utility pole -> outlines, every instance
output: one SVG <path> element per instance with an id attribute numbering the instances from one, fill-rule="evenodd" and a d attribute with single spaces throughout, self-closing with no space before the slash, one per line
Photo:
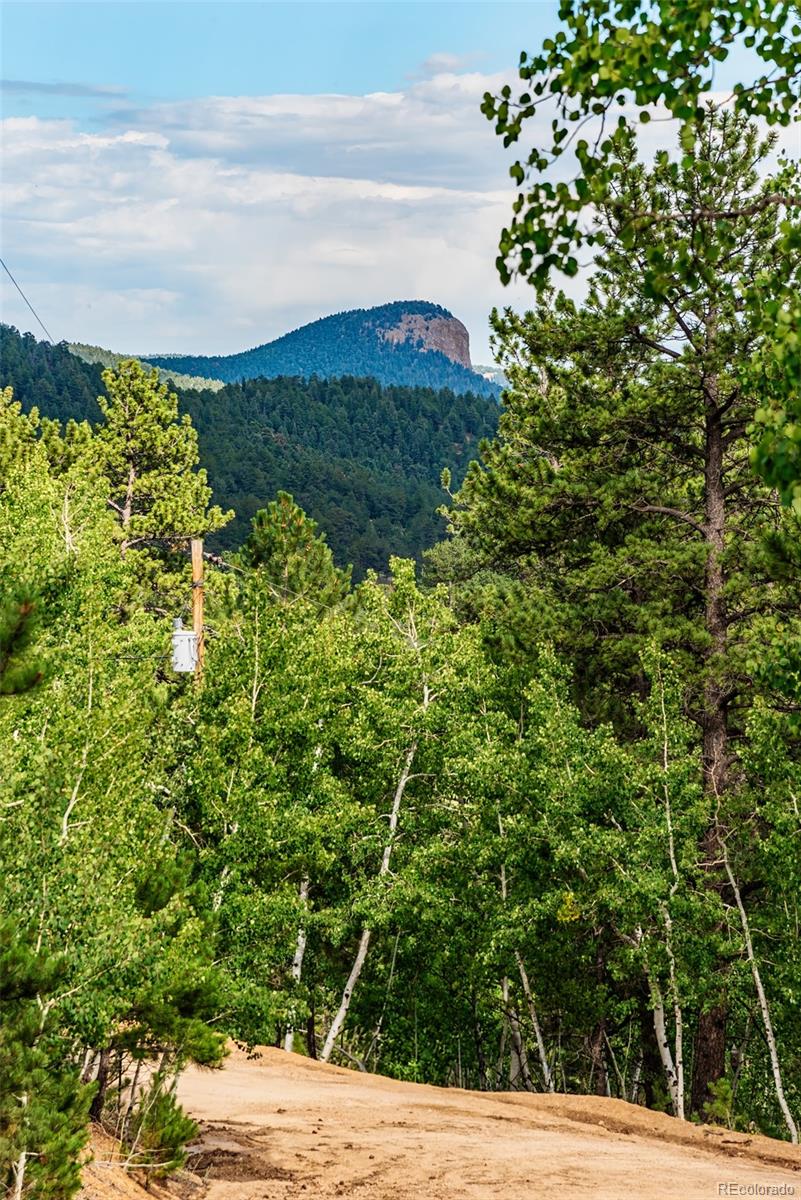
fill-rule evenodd
<path id="1" fill-rule="evenodd" d="M 200 684 L 202 677 L 205 647 L 204 642 L 204 587 L 203 564 L 203 540 L 199 538 L 191 538 L 192 580 L 192 607 L 193 627 L 196 643 L 195 683 Z"/>

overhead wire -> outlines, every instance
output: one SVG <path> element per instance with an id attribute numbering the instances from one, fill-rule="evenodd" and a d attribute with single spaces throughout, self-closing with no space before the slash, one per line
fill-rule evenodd
<path id="1" fill-rule="evenodd" d="M 54 340 L 52 336 L 25 294 L 22 288 L 15 278 L 4 260 L 0 257 L 0 263 L 9 277 L 25 303 L 44 332 L 51 344 L 55 344 Z"/>

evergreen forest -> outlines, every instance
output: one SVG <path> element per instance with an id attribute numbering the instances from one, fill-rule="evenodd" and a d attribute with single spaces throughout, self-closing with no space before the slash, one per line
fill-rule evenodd
<path id="1" fill-rule="evenodd" d="M 686 5 L 622 15 L 606 0 L 563 6 L 572 32 L 520 64 L 522 97 L 487 97 L 484 109 L 510 147 L 520 138 L 549 79 L 561 105 L 551 144 L 511 169 L 522 190 L 498 257 L 500 270 L 532 279 L 531 310 L 493 313 L 496 357 L 508 380 L 496 427 L 482 398 L 345 380 L 259 379 L 180 397 L 146 365 L 127 359 L 103 370 L 6 330 L 11 351 L 0 411 L 0 1028 L 0 1173 L 16 1198 L 71 1197 L 90 1116 L 122 1140 L 132 1164 L 157 1180 L 184 1163 L 195 1125 L 177 1102 L 173 1082 L 187 1064 L 219 1065 L 229 1043 L 268 1045 L 406 1080 L 484 1090 L 580 1093 L 616 1097 L 675 1117 L 797 1141 L 801 1110 L 801 345 L 799 164 L 775 158 L 774 137 L 753 119 L 789 120 L 793 60 L 762 5 L 705 3 L 712 25 Z M 597 147 L 578 141 L 579 186 L 546 182 L 571 120 L 626 86 L 641 106 L 664 102 L 682 127 L 675 152 L 644 156 L 626 119 Z M 715 51 L 745 29 L 781 71 L 721 108 L 696 102 Z M 174 619 L 192 620 L 191 538 L 207 544 L 203 670 L 177 674 L 170 659 Z M 558 291 L 556 274 L 589 246 L 594 264 L 585 301 Z M 422 517 L 435 460 L 445 471 L 442 531 Z M 592 22 L 626 36 L 591 37 Z"/>
<path id="2" fill-rule="evenodd" d="M 288 377 L 246 380 L 211 391 L 177 387 L 181 411 L 191 416 L 214 496 L 223 507 L 234 509 L 234 519 L 210 538 L 209 547 L 217 551 L 238 549 L 249 533 L 251 519 L 280 489 L 291 492 L 311 518 L 320 523 L 339 566 L 353 565 L 355 579 L 362 579 L 369 568 L 385 574 L 391 554 L 422 559 L 423 552 L 444 534 L 445 524 L 437 512 L 445 497 L 439 481 L 444 467 L 461 479 L 482 438 L 492 436 L 497 428 L 498 404 L 494 399 L 470 393 L 380 384 L 374 379 L 348 376 L 334 379 Z M 54 346 L 0 325 L 0 357 L 3 380 L 27 412 L 35 406 L 43 416 L 66 423 L 72 420 L 96 423 L 101 416 L 96 397 L 103 391 L 101 364 L 81 361 L 63 345 Z"/>

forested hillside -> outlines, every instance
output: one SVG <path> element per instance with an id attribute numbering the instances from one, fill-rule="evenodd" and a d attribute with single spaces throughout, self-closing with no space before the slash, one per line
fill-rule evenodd
<path id="1" fill-rule="evenodd" d="M 374 377 L 380 383 L 468 392 L 497 397 L 500 391 L 498 384 L 473 371 L 460 345 L 461 361 L 425 344 L 425 326 L 432 321 L 439 327 L 453 326 L 456 335 L 465 328 L 443 307 L 426 302 L 408 301 L 336 314 L 311 323 L 266 344 L 241 353 L 225 356 L 148 356 L 148 361 L 165 369 L 232 382 L 261 377 L 294 376 L 331 378 L 345 375 Z M 420 318 L 420 334 L 404 326 L 411 319 Z"/>
<path id="2" fill-rule="evenodd" d="M 369 568 L 384 572 L 392 553 L 417 557 L 445 531 L 436 511 L 445 498 L 439 482 L 443 467 L 461 478 L 481 439 L 492 435 L 497 427 L 498 405 L 487 397 L 424 388 L 382 387 L 373 380 L 348 377 L 336 380 L 285 378 L 230 384 L 215 392 L 179 389 L 180 409 L 191 416 L 199 437 L 200 454 L 217 501 L 237 515 L 211 542 L 218 549 L 236 549 L 247 535 L 253 515 L 282 489 L 292 493 L 326 534 L 340 565 L 353 564 L 357 579 Z M 102 391 L 101 368 L 74 357 L 64 345 L 50 346 L 4 325 L 0 330 L 0 356 L 3 384 L 12 387 L 26 411 L 35 405 L 43 415 L 64 422 L 73 419 L 95 421 L 101 416 L 95 399 Z"/>
<path id="3" fill-rule="evenodd" d="M 460 479 L 483 437 L 492 436 L 497 426 L 497 403 L 483 397 L 422 388 L 382 387 L 373 380 L 347 377 L 333 380 L 285 378 L 230 384 L 219 393 L 181 393 L 182 407 L 191 414 L 198 431 L 202 462 L 207 466 L 216 499 L 236 511 L 236 519 L 219 535 L 218 544 L 232 549 L 246 536 L 252 515 L 281 489 L 290 491 L 325 532 L 339 564 L 352 563 L 358 578 L 369 568 L 384 572 L 392 553 L 416 557 L 444 533 L 444 524 L 436 511 L 445 498 L 439 482 L 442 469 L 448 466 Z"/>
<path id="4" fill-rule="evenodd" d="M 70 419 L 96 421 L 100 415 L 96 397 L 103 391 L 101 365 L 87 363 L 71 353 L 65 343 L 53 344 L 39 340 L 31 333 L 20 334 L 14 327 L 0 323 L 0 386 L 12 386 L 17 399 L 27 411 L 36 406 L 46 416 L 64 422 Z"/>
<path id="5" fill-rule="evenodd" d="M 131 356 L 110 351 L 101 347 L 82 343 L 68 343 L 67 346 L 71 353 L 89 363 L 98 364 L 102 367 L 113 367 Z M 216 391 L 223 386 L 221 381 L 205 377 L 182 375 L 176 371 L 159 369 L 159 378 L 171 379 L 175 387 L 185 390 L 190 389 L 200 390 L 205 389 Z"/>

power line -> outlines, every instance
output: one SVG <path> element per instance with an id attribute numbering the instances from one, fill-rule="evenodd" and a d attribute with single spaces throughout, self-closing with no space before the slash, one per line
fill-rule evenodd
<path id="1" fill-rule="evenodd" d="M 49 341 L 54 345 L 54 340 L 41 319 L 38 315 L 17 281 L 4 261 L 0 257 L 0 263 L 36 320 L 45 333 Z"/>

